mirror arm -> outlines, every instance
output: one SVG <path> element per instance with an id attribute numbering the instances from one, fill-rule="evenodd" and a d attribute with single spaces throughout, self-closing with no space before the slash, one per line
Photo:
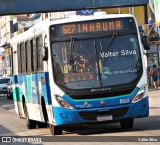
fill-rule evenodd
<path id="1" fill-rule="evenodd" d="M 150 48 L 150 46 L 149 41 L 147 36 L 141 36 L 141 40 L 145 50 L 149 50 Z"/>

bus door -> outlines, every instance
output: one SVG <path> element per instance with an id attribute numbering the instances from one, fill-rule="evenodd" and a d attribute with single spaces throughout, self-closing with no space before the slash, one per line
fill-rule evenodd
<path id="1" fill-rule="evenodd" d="M 45 74 L 43 68 L 44 68 L 43 65 L 42 55 L 41 51 L 43 44 L 42 36 L 38 37 L 33 40 L 33 67 L 34 73 L 32 75 L 32 91 L 33 99 L 34 103 L 38 105 L 37 110 L 38 108 L 38 112 L 40 112 L 39 117 L 39 121 L 43 121 L 43 116 L 40 114 L 42 114 L 41 110 L 42 112 L 41 105 L 41 98 L 43 95 L 45 99 L 46 95 L 46 84 L 44 83 L 45 81 Z"/>
<path id="2" fill-rule="evenodd" d="M 33 103 L 40 104 L 41 101 L 40 101 L 42 94 L 42 86 L 41 79 L 45 77 L 43 70 L 43 63 L 41 53 L 41 49 L 43 44 L 42 41 L 42 36 L 35 38 L 32 43 L 33 47 L 32 51 L 31 55 L 32 53 L 32 62 L 31 60 L 32 64 L 31 63 L 32 67 L 32 89 Z"/>
<path id="3" fill-rule="evenodd" d="M 37 61 L 38 61 L 37 55 L 38 49 L 37 51 L 37 46 L 36 37 L 29 42 L 31 44 L 28 44 L 30 49 L 27 50 L 27 54 L 28 54 L 27 58 L 30 63 L 28 66 L 28 72 L 26 76 L 27 84 L 26 83 L 27 89 L 27 100 L 30 105 L 29 107 L 28 105 L 28 110 L 30 119 L 37 120 L 37 121 L 41 121 L 41 116 L 39 104 L 40 104 L 40 94 L 39 90 L 38 75 L 38 65 Z"/>

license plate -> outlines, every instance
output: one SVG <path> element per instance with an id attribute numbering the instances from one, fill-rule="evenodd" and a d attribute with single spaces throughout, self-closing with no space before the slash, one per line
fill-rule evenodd
<path id="1" fill-rule="evenodd" d="M 97 116 L 97 121 L 106 121 L 113 120 L 113 116 L 111 115 L 107 115 L 105 116 Z"/>

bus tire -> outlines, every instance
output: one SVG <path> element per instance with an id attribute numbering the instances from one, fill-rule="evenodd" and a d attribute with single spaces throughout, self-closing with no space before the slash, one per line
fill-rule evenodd
<path id="1" fill-rule="evenodd" d="M 24 109 L 25 119 L 26 125 L 28 129 L 32 129 L 36 128 L 36 126 L 37 122 L 33 120 L 30 120 L 28 114 L 27 108 L 25 102 L 24 104 Z"/>
<path id="2" fill-rule="evenodd" d="M 128 118 L 130 119 L 124 119 L 120 121 L 120 124 L 123 129 L 128 129 L 132 128 L 134 123 L 134 119 L 132 118 Z"/>
<path id="3" fill-rule="evenodd" d="M 45 103 L 44 98 L 41 99 L 42 110 L 44 118 L 44 119 L 46 126 L 50 123 L 48 123 L 48 118 L 47 111 Z"/>
<path id="4" fill-rule="evenodd" d="M 43 122 L 38 122 L 40 121 L 37 122 L 38 128 L 46 128 L 47 126 L 47 124 Z"/>
<path id="5" fill-rule="evenodd" d="M 62 133 L 62 128 L 63 127 L 59 126 L 50 125 L 50 131 L 52 135 L 61 135 Z"/>

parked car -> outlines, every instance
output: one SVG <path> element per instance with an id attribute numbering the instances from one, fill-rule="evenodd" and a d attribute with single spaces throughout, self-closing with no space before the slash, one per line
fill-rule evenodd
<path id="1" fill-rule="evenodd" d="M 11 78 L 9 77 L 4 77 L 0 78 L 0 94 L 6 94 L 8 99 L 13 99 L 12 91 L 11 82 Z"/>

